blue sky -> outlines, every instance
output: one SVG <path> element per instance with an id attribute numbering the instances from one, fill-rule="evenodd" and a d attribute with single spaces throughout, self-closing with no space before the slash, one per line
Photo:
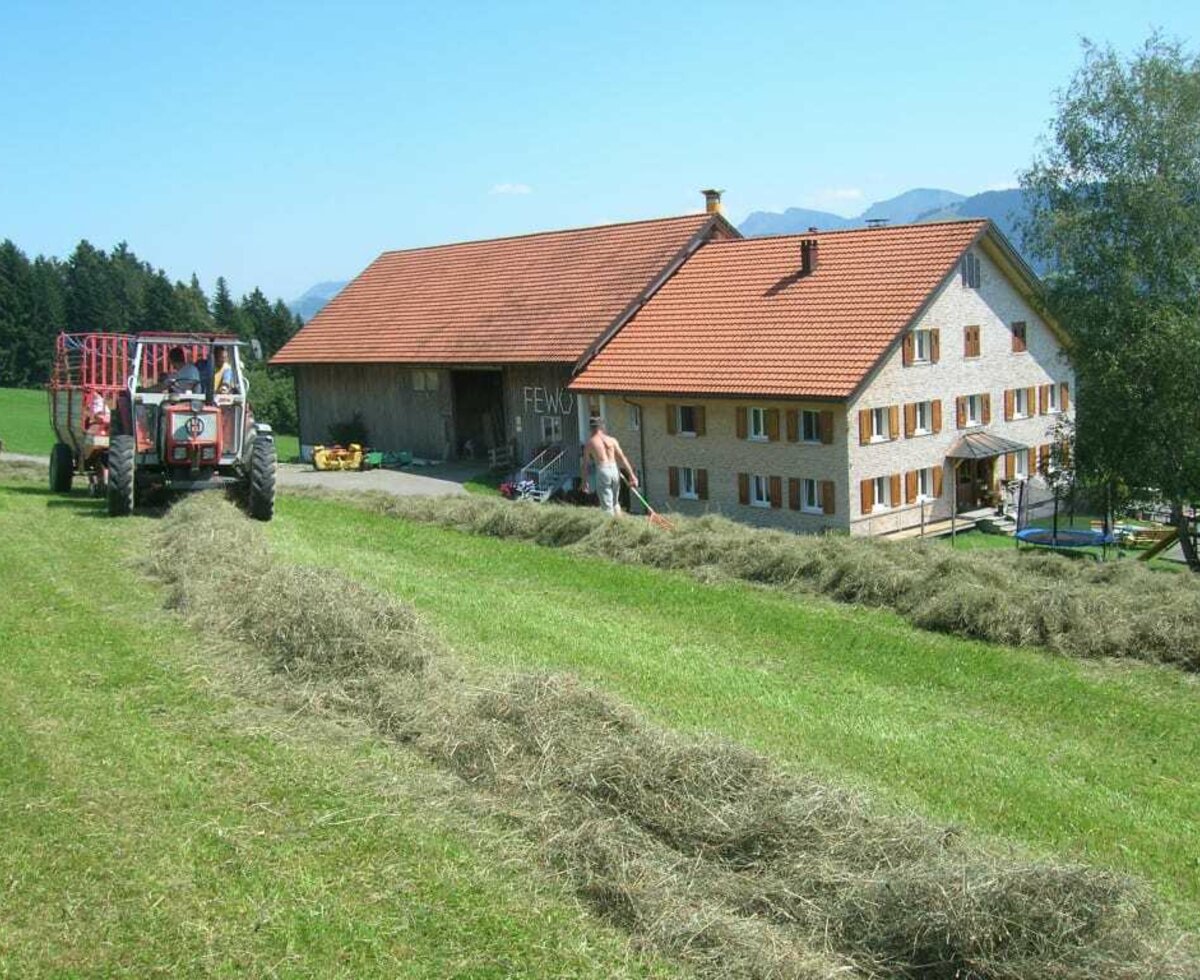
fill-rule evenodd
<path id="1" fill-rule="evenodd" d="M 1200 4 L 1192 2 L 986 3 L 646 3 L 215 4 L 6 2 L 0 11 L 0 230 L 30 253 L 66 255 L 81 236 L 106 249 L 121 240 L 178 279 L 197 271 L 207 289 L 222 272 L 239 293 L 255 286 L 290 299 L 318 280 L 350 277 L 384 249 L 697 211 L 703 186 L 725 187 L 727 213 L 736 223 L 751 211 L 801 205 L 854 214 L 871 202 L 919 185 L 968 192 L 1015 184 L 1053 113 L 1053 96 L 1079 64 L 1081 36 L 1131 51 L 1155 26 L 1195 47 L 1200 28 Z"/>

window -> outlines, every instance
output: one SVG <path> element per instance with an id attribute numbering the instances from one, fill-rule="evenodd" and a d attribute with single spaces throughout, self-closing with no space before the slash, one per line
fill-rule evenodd
<path id="1" fill-rule="evenodd" d="M 415 369 L 413 372 L 413 391 L 437 391 L 439 383 L 439 376 L 436 370 Z"/>
<path id="2" fill-rule="evenodd" d="M 820 485 L 816 479 L 802 479 L 801 484 L 801 507 L 804 512 L 813 513 L 824 513 Z"/>
<path id="3" fill-rule="evenodd" d="M 749 411 L 749 438 L 754 441 L 767 441 L 769 437 L 767 425 L 767 410 L 762 408 L 751 408 Z"/>
<path id="4" fill-rule="evenodd" d="M 983 396 L 977 394 L 968 396 L 965 401 L 966 409 L 966 426 L 979 426 L 984 424 L 983 419 Z"/>
<path id="5" fill-rule="evenodd" d="M 801 437 L 804 442 L 811 442 L 817 443 L 821 442 L 820 412 L 811 410 L 801 410 Z"/>
<path id="6" fill-rule="evenodd" d="M 932 430 L 932 416 L 931 403 L 927 401 L 915 403 L 914 415 L 915 413 L 914 435 L 923 435 L 930 434 Z"/>
<path id="7" fill-rule="evenodd" d="M 891 482 L 890 478 L 886 476 L 881 476 L 874 479 L 874 510 L 878 511 L 890 509 L 892 502 L 890 498 Z"/>
<path id="8" fill-rule="evenodd" d="M 679 470 L 679 497 L 689 499 L 699 499 L 697 476 L 697 471 L 693 468 L 681 467 Z"/>
<path id="9" fill-rule="evenodd" d="M 771 507 L 769 479 L 767 476 L 753 475 L 750 479 L 750 500 L 751 506 L 767 508 Z"/>
<path id="10" fill-rule="evenodd" d="M 980 261 L 977 255 L 972 252 L 968 252 L 963 258 L 961 267 L 962 281 L 962 285 L 967 288 L 979 288 L 981 275 L 980 270 Z"/>
<path id="11" fill-rule="evenodd" d="M 1027 324 L 1023 321 L 1018 321 L 1011 324 L 1012 338 L 1012 352 L 1023 352 L 1027 351 Z"/>
<path id="12" fill-rule="evenodd" d="M 934 481 L 932 468 L 924 468 L 916 471 L 916 483 L 917 501 L 923 501 L 934 499 Z"/>
<path id="13" fill-rule="evenodd" d="M 887 440 L 889 437 L 888 408 L 884 407 L 871 410 L 871 440 L 876 441 Z"/>
<path id="14" fill-rule="evenodd" d="M 628 405 L 628 426 L 630 430 L 637 431 L 641 429 L 641 406 L 637 405 Z"/>
<path id="15" fill-rule="evenodd" d="M 976 325 L 964 327 L 964 357 L 969 358 L 981 357 L 980 327 Z"/>
<path id="16" fill-rule="evenodd" d="M 1023 480 L 1028 477 L 1028 454 L 1024 449 L 1013 454 L 1014 459 L 1013 470 L 1013 475 L 1015 479 Z"/>
<path id="17" fill-rule="evenodd" d="M 1019 388 L 1014 390 L 1013 395 L 1013 419 L 1020 419 L 1029 417 L 1029 406 L 1028 389 L 1024 388 Z"/>
<path id="18" fill-rule="evenodd" d="M 913 331 L 913 359 L 915 363 L 929 362 L 931 359 L 931 331 L 927 329 L 922 329 Z"/>
<path id="19" fill-rule="evenodd" d="M 695 406 L 687 405 L 682 405 L 678 407 L 678 434 L 694 436 L 697 432 L 696 423 L 696 410 Z"/>
<path id="20" fill-rule="evenodd" d="M 562 416 L 541 415 L 542 439 L 544 443 L 561 444 L 563 439 Z"/>
<path id="21" fill-rule="evenodd" d="M 1058 388 L 1057 383 L 1046 386 L 1046 409 L 1048 413 L 1059 413 Z"/>

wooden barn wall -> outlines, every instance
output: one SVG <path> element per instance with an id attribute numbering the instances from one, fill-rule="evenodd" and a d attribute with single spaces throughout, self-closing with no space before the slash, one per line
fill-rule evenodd
<path id="1" fill-rule="evenodd" d="M 329 442 L 329 425 L 351 418 L 356 411 L 361 412 L 368 428 L 370 447 L 387 451 L 409 450 L 418 457 L 441 459 L 447 453 L 452 434 L 452 395 L 449 372 L 435 367 L 415 368 L 408 365 L 380 364 L 337 364 L 333 365 L 301 365 L 296 370 L 301 444 L 310 445 Z M 415 370 L 437 373 L 437 390 L 415 390 L 414 379 Z"/>
<path id="2" fill-rule="evenodd" d="M 569 366 L 548 364 L 509 365 L 504 368 L 504 385 L 506 429 L 510 440 L 516 443 L 518 461 L 527 462 L 544 444 L 542 418 L 557 416 L 561 419 L 563 444 L 568 450 L 572 465 L 577 468 L 580 442 L 576 396 L 566 389 L 572 375 Z"/>

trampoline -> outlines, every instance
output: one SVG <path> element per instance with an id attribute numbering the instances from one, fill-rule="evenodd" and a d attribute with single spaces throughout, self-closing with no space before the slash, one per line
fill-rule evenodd
<path id="1" fill-rule="evenodd" d="M 1056 548 L 1106 547 L 1114 544 L 1115 539 L 1112 533 L 1097 529 L 1093 530 L 1061 528 L 1056 532 L 1051 528 L 1029 526 L 1016 531 L 1016 537 L 1021 543 Z"/>

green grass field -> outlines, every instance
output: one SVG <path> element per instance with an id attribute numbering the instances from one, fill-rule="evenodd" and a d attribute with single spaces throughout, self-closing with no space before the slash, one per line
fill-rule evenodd
<path id="1" fill-rule="evenodd" d="M 49 497 L 38 478 L 16 481 L 0 473 L 0 797 L 0 881 L 7 885 L 0 920 L 0 973 L 231 972 L 303 975 L 616 975 L 668 968 L 636 958 L 623 937 L 599 925 L 538 873 L 503 829 L 465 814 L 440 776 L 361 730 L 282 710 L 214 644 L 162 610 L 160 593 L 130 570 L 153 518 L 109 522 L 90 499 Z M 402 522 L 329 501 L 283 496 L 269 536 L 282 557 L 337 569 L 410 600 L 459 655 L 486 666 L 567 669 L 613 692 L 678 730 L 711 730 L 756 747 L 793 769 L 865 789 L 884 807 L 912 808 L 976 835 L 1132 872 L 1148 880 L 1187 928 L 1200 927 L 1200 684 L 1175 668 L 1081 662 L 921 632 L 892 614 L 572 556 L 564 552 Z"/>
<path id="2" fill-rule="evenodd" d="M 0 437 L 7 452 L 48 456 L 55 441 L 55 434 L 50 426 L 46 391 L 38 389 L 18 389 L 0 388 Z M 299 440 L 295 435 L 276 434 L 277 455 L 282 462 L 299 458 Z"/>

